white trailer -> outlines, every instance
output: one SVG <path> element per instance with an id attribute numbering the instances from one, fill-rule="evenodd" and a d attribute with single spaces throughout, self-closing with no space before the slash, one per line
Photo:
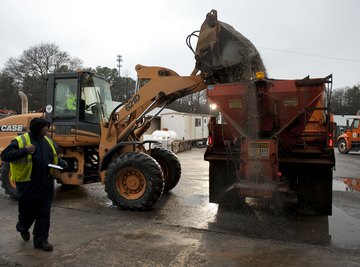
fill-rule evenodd
<path id="1" fill-rule="evenodd" d="M 202 114 L 180 113 L 170 109 L 166 109 L 158 115 L 157 119 L 153 120 L 152 126 L 143 137 L 143 140 L 157 140 L 161 142 L 161 146 L 169 148 L 175 153 L 191 149 L 194 146 L 201 146 L 205 145 L 208 137 L 208 123 L 212 115 Z M 165 138 L 166 134 L 166 131 L 175 132 L 175 137 L 171 134 L 170 138 Z M 163 134 L 161 140 L 159 140 L 159 136 L 156 135 L 155 132 L 162 132 Z M 155 115 L 159 111 L 157 110 L 153 111 Z M 166 146 L 164 140 L 166 139 Z"/>
<path id="2" fill-rule="evenodd" d="M 177 135 L 180 140 L 191 140 L 206 139 L 208 136 L 208 129 L 207 125 L 211 115 L 196 114 L 180 113 L 168 113 L 161 115 L 161 128 L 175 131 Z"/>

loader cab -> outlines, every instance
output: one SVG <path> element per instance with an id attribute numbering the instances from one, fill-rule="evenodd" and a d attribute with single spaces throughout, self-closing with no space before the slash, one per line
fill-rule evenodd
<path id="1" fill-rule="evenodd" d="M 108 120 L 112 110 L 112 101 L 109 81 L 90 72 L 76 72 L 72 73 L 66 73 L 52 74 L 48 75 L 47 84 L 46 117 L 51 122 L 54 127 L 56 137 L 62 136 L 66 139 L 73 135 L 72 142 L 74 145 L 74 140 L 81 142 L 82 137 L 85 140 L 87 136 L 95 137 L 97 134 L 100 138 L 100 123 Z"/>

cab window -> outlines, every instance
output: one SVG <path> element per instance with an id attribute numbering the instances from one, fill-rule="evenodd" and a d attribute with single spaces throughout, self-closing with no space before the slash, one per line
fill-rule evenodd
<path id="1" fill-rule="evenodd" d="M 98 92 L 97 88 L 92 86 L 85 86 L 82 88 L 81 97 L 81 102 L 80 100 L 81 106 L 81 111 L 84 115 L 85 116 L 81 116 L 80 120 L 90 123 L 100 123 L 101 119 L 101 103 L 98 97 L 97 91 Z"/>
<path id="2" fill-rule="evenodd" d="M 358 129 L 359 127 L 359 120 L 354 120 L 353 127 L 353 129 Z"/>
<path id="3" fill-rule="evenodd" d="M 75 78 L 73 79 L 57 79 L 55 83 L 54 104 L 54 116 L 65 117 L 76 117 L 76 102 L 77 98 L 76 94 L 77 84 L 77 79 Z"/>

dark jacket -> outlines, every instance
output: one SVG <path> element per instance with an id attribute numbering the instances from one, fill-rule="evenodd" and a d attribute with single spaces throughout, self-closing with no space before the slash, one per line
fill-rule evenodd
<path id="1" fill-rule="evenodd" d="M 30 179 L 32 181 L 24 182 L 17 182 L 17 190 L 18 198 L 35 198 L 41 196 L 45 192 L 53 192 L 54 188 L 54 180 L 50 173 L 50 169 L 48 166 L 48 164 L 53 162 L 54 155 L 51 147 L 47 141 L 44 137 L 39 138 L 38 135 L 39 128 L 42 128 L 44 125 L 40 123 L 35 125 L 31 125 L 29 134 L 31 142 L 35 147 L 35 151 L 32 155 L 32 161 L 33 165 Z M 2 161 L 7 162 L 12 162 L 27 156 L 28 152 L 26 148 L 20 149 L 16 140 L 13 140 L 9 146 L 1 153 L 1 157 Z"/>

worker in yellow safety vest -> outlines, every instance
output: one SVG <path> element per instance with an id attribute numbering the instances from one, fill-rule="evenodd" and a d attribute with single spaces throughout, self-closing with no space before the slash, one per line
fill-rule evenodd
<path id="1" fill-rule="evenodd" d="M 30 131 L 22 135 L 16 137 L 4 150 L 1 154 L 2 161 L 6 162 L 10 162 L 10 167 L 11 179 L 16 182 L 16 193 L 18 201 L 18 209 L 19 213 L 16 228 L 20 233 L 23 240 L 28 241 L 30 237 L 29 229 L 35 221 L 33 231 L 33 237 L 34 247 L 47 251 L 52 251 L 53 247 L 48 241 L 50 222 L 50 214 L 51 206 L 54 194 L 54 181 L 51 169 L 47 166 L 50 164 L 57 164 L 67 169 L 67 162 L 58 156 L 53 142 L 46 134 L 51 123 L 42 118 L 33 118 L 30 123 Z"/>
<path id="2" fill-rule="evenodd" d="M 76 110 L 76 97 L 74 93 L 69 93 L 69 94 L 66 99 L 66 107 L 67 109 L 72 111 Z"/>

